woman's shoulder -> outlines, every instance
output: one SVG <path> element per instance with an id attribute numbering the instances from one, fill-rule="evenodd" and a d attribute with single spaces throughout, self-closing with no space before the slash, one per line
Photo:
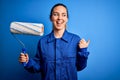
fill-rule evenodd
<path id="1" fill-rule="evenodd" d="M 81 38 L 80 39 L 79 35 L 75 34 L 76 33 L 67 32 L 68 36 L 68 39 L 71 41 L 75 42 L 79 42 Z"/>
<path id="2" fill-rule="evenodd" d="M 44 41 L 48 39 L 51 33 L 50 33 L 46 35 L 45 35 L 40 38 L 40 41 Z"/>
<path id="3" fill-rule="evenodd" d="M 74 33 L 68 32 L 70 36 L 75 37 L 73 38 L 78 38 L 79 40 L 80 36 Z"/>

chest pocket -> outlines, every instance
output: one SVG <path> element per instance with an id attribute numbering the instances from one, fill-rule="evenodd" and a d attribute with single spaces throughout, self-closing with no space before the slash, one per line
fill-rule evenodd
<path id="1" fill-rule="evenodd" d="M 64 51 L 62 53 L 64 58 L 76 58 L 77 49 L 77 45 L 75 44 L 68 44 L 65 48 L 64 47 L 62 51 Z"/>

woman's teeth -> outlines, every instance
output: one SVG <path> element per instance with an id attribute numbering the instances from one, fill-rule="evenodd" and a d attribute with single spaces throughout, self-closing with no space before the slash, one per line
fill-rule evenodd
<path id="1" fill-rule="evenodd" d="M 57 24 L 62 24 L 64 22 L 60 21 L 57 21 Z"/>

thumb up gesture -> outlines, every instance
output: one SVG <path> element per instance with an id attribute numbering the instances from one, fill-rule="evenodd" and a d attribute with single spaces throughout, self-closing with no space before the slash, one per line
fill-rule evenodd
<path id="1" fill-rule="evenodd" d="M 86 41 L 84 40 L 86 39 L 81 39 L 79 42 L 79 48 L 87 48 L 90 42 L 90 40 Z"/>

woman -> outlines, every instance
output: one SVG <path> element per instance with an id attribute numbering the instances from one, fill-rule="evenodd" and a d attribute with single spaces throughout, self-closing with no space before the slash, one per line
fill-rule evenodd
<path id="1" fill-rule="evenodd" d="M 30 59 L 28 55 L 29 54 L 25 54 L 21 53 L 19 58 L 19 62 L 24 63 L 22 62 L 26 62 L 25 69 L 29 71 L 29 72 L 33 72 L 33 73 L 37 72 L 41 72 L 42 78 L 42 80 L 77 80 L 77 71 L 83 70 L 86 66 L 87 64 L 87 60 L 89 52 L 87 52 L 87 48 L 89 44 L 90 41 L 86 42 L 84 39 L 80 39 L 80 37 L 74 34 L 67 31 L 66 29 L 66 25 L 68 21 L 68 12 L 67 7 L 63 4 L 55 4 L 51 10 L 50 17 L 50 19 L 53 25 L 53 29 L 51 33 L 47 35 L 40 39 L 38 44 L 37 51 L 37 52 L 34 59 Z"/>

